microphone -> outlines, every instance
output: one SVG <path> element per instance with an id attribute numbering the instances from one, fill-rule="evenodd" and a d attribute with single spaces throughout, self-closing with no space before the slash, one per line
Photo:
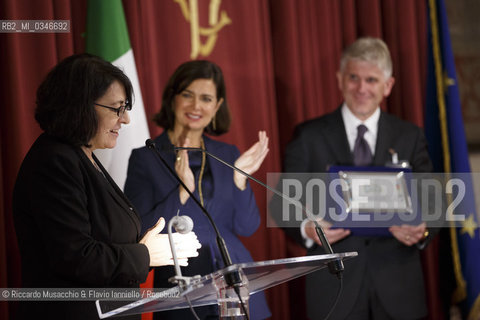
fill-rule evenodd
<path id="1" fill-rule="evenodd" d="M 307 218 L 313 217 L 313 213 L 312 213 L 298 201 L 293 199 L 264 183 L 247 173 L 233 165 L 232 165 L 220 158 L 206 150 L 201 148 L 187 147 L 173 147 L 173 151 L 185 150 L 202 152 L 206 154 L 221 163 L 229 167 L 245 176 L 259 184 L 265 188 L 271 191 L 280 197 L 300 208 Z M 324 249 L 327 254 L 334 254 L 333 250 L 330 244 L 327 239 L 323 229 L 320 225 L 315 219 L 311 219 L 314 223 L 316 232 L 321 242 Z M 330 273 L 334 274 L 340 279 L 344 270 L 343 261 L 339 258 L 328 263 L 328 268 Z"/>
<path id="2" fill-rule="evenodd" d="M 181 216 L 177 216 L 179 215 L 175 216 L 171 219 L 172 223 L 172 227 L 179 233 L 184 234 L 186 234 L 193 230 L 193 228 L 194 224 L 192 219 L 188 216 L 185 215 Z"/>
<path id="3" fill-rule="evenodd" d="M 190 217 L 186 216 L 179 216 L 177 211 L 177 215 L 173 217 L 169 220 L 167 231 L 168 229 L 168 236 L 174 264 L 176 275 L 177 276 L 169 279 L 170 282 L 177 282 L 184 277 L 182 275 L 181 270 L 178 263 L 178 259 L 176 253 L 175 245 L 173 239 L 172 230 L 172 226 L 179 233 L 186 234 L 193 230 L 193 221 Z"/>
<path id="4" fill-rule="evenodd" d="M 233 264 L 224 240 L 221 236 L 219 231 L 213 219 L 209 213 L 184 183 L 178 176 L 174 170 L 168 164 L 157 149 L 155 143 L 152 139 L 147 139 L 145 143 L 148 148 L 153 151 L 167 169 L 186 191 L 192 199 L 202 211 L 208 219 L 214 230 L 216 235 L 217 246 L 218 246 L 225 267 L 229 267 Z M 237 272 L 232 272 L 225 275 L 225 280 L 228 285 L 234 287 L 242 282 L 241 275 Z"/>

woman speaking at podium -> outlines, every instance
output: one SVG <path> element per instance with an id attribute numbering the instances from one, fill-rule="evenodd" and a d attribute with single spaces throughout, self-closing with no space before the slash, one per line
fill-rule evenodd
<path id="1" fill-rule="evenodd" d="M 36 140 L 22 163 L 15 186 L 13 198 L 13 214 L 22 262 L 22 280 L 24 288 L 134 288 L 146 280 L 150 267 L 172 264 L 168 238 L 157 235 L 164 224 L 163 218 L 142 237 L 140 219 L 137 212 L 92 152 L 96 149 L 115 147 L 121 126 L 130 123 L 128 112 L 132 107 L 132 85 L 126 75 L 118 68 L 98 57 L 87 54 L 81 54 L 68 57 L 51 70 L 37 91 L 35 118 L 44 132 Z M 95 301 L 25 301 L 19 306 L 20 319 L 98 319 Z M 181 263 L 185 265 L 188 257 L 197 256 L 200 245 L 194 233 L 178 236 L 176 240 Z M 132 317 L 140 319 L 140 314 Z"/>
<path id="2" fill-rule="evenodd" d="M 156 123 L 165 131 L 154 140 L 157 148 L 164 158 L 211 215 L 228 247 L 233 263 L 253 261 L 250 254 L 237 236 L 249 236 L 255 232 L 261 220 L 254 196 L 246 177 L 201 152 L 188 152 L 184 150 L 174 154 L 173 147 L 192 147 L 204 149 L 250 174 L 256 172 L 268 153 L 268 139 L 264 131 L 259 133 L 259 139 L 251 148 L 241 155 L 236 147 L 210 138 L 205 134 L 220 135 L 229 131 L 230 117 L 226 96 L 226 90 L 221 69 L 213 62 L 197 60 L 187 62 L 179 66 L 169 80 L 164 90 L 161 109 L 155 118 Z M 216 243 L 216 236 L 212 227 L 203 212 L 161 163 L 153 152 L 145 147 L 133 151 L 130 158 L 125 190 L 126 194 L 140 212 L 143 230 L 150 228 L 161 215 L 167 220 L 177 214 L 190 216 L 194 222 L 194 229 L 202 245 L 199 257 L 191 261 L 188 267 L 182 269 L 182 274 L 188 276 L 208 274 L 223 267 L 223 262 Z M 250 297 L 250 319 L 269 318 L 270 314 L 263 291 Z M 175 274 L 173 268 L 156 268 L 154 279 L 155 288 L 170 286 L 167 279 Z M 154 317 L 158 319 L 194 319 L 189 309 L 170 311 L 154 313 Z M 215 305 L 195 308 L 198 315 L 204 319 L 211 317 L 218 318 L 218 311 Z"/>

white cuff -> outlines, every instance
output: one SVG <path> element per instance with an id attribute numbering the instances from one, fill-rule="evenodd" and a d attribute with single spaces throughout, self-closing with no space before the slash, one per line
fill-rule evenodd
<path id="1" fill-rule="evenodd" d="M 304 244 L 306 248 L 310 248 L 313 246 L 314 242 L 314 240 L 308 237 L 305 231 L 306 223 L 310 220 L 306 219 L 304 220 L 303 220 L 300 226 L 300 229 L 301 235 L 304 240 Z"/>

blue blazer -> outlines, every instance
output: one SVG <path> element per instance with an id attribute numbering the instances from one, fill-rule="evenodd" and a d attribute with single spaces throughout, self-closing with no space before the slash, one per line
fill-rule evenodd
<path id="1" fill-rule="evenodd" d="M 203 213 L 190 197 L 183 206 L 179 198 L 179 184 L 151 150 L 144 147 L 133 150 L 130 158 L 125 189 L 125 193 L 140 213 L 143 233 L 156 223 L 160 217 L 164 217 L 167 223 L 180 209 L 180 215 L 187 215 L 191 217 L 194 223 L 194 231 L 202 245 L 202 250 L 199 257 L 190 260 L 202 259 L 211 265 L 198 271 L 205 273 L 211 272 L 223 267 L 221 256 L 216 244 L 216 236 L 212 227 Z M 227 245 L 233 263 L 248 262 L 253 261 L 253 258 L 237 236 L 250 236 L 256 231 L 260 223 L 260 216 L 254 195 L 248 183 L 246 189 L 242 191 L 234 185 L 232 169 L 207 156 L 207 162 L 212 178 L 211 201 L 205 200 L 205 207 L 211 215 Z M 205 148 L 210 152 L 228 162 L 233 164 L 240 154 L 236 147 L 222 142 L 216 141 L 204 136 Z M 260 319 L 268 317 L 270 313 L 263 293 L 258 293 L 250 298 L 251 319 Z M 174 168 L 175 157 L 168 136 L 165 131 L 155 139 L 156 146 L 163 158 L 167 161 L 171 168 Z M 172 271 L 166 278 L 174 275 L 173 267 L 168 269 Z M 193 193 L 199 200 L 197 187 Z M 162 232 L 167 232 L 166 227 Z"/>

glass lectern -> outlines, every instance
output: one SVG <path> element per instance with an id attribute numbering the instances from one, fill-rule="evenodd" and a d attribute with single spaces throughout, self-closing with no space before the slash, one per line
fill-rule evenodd
<path id="1" fill-rule="evenodd" d="M 238 298 L 231 288 L 225 283 L 225 276 L 233 272 L 239 272 L 243 279 L 240 290 L 242 299 L 248 310 L 248 296 L 293 279 L 321 269 L 326 267 L 329 262 L 339 259 L 343 260 L 357 256 L 356 252 L 341 253 L 281 259 L 256 262 L 234 264 L 228 267 L 198 278 L 191 278 L 189 283 L 185 285 L 178 285 L 150 297 L 131 302 L 126 301 L 124 305 L 119 307 L 119 301 L 96 301 L 97 310 L 101 319 L 109 317 L 185 308 L 189 308 L 189 302 L 193 307 L 214 304 L 218 304 L 221 313 L 220 319 L 229 319 L 243 317 Z"/>

